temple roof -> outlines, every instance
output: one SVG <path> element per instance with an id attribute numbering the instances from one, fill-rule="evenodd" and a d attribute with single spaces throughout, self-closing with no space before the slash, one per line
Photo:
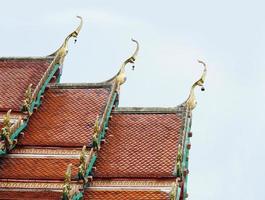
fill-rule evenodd
<path id="1" fill-rule="evenodd" d="M 59 83 L 63 62 L 68 50 L 68 42 L 70 38 L 76 38 L 80 32 L 83 22 L 82 18 L 78 16 L 80 23 L 78 27 L 66 37 L 60 48 L 49 56 L 37 58 L 0 58 L 0 90 L 1 94 L 0 105 L 0 198 L 27 199 L 52 199 L 77 200 L 86 199 L 97 200 L 106 199 L 155 200 L 172 199 L 183 200 L 187 195 L 188 156 L 190 147 L 191 127 L 191 114 L 196 105 L 195 89 L 198 85 L 203 90 L 206 73 L 206 63 L 199 61 L 205 67 L 202 76 L 192 85 L 189 96 L 186 101 L 178 106 L 168 108 L 148 107 L 134 107 L 120 108 L 119 103 L 120 87 L 126 80 L 125 68 L 127 64 L 134 64 L 139 48 L 139 44 L 136 40 L 132 39 L 136 46 L 135 50 L 131 56 L 123 62 L 117 74 L 108 80 L 100 83 Z"/>
<path id="2" fill-rule="evenodd" d="M 91 142 L 93 131 L 93 127 L 97 117 L 102 115 L 104 111 L 111 92 L 111 84 L 102 85 L 76 84 L 57 84 L 49 87 L 45 94 L 45 97 L 42 101 L 42 106 L 31 116 L 31 122 L 25 131 L 25 134 L 19 138 L 19 145 L 28 146 L 60 146 L 81 147 L 84 145 L 89 146 Z"/>
<path id="3" fill-rule="evenodd" d="M 32 89 L 34 90 L 48 68 L 54 58 L 55 57 L 40 57 L 38 58 L 0 58 L 0 75 L 1 73 L 0 80 L 0 111 L 6 111 L 10 109 L 14 111 L 20 111 L 22 107 L 22 103 L 24 99 L 25 92 L 29 85 L 32 84 Z"/>
<path id="4" fill-rule="evenodd" d="M 66 156 L 61 156 L 63 157 L 58 156 L 55 158 L 47 158 L 47 156 L 41 156 L 36 154 L 32 155 L 27 155 L 23 155 L 9 156 L 0 160 L 0 175 L 1 179 L 5 179 L 36 180 L 63 180 L 65 171 L 61 169 L 66 169 L 69 163 L 73 163 L 73 174 L 77 175 L 79 160 L 79 155 L 74 159 L 70 157 Z M 76 176 L 71 178 L 76 179 Z"/>
<path id="5" fill-rule="evenodd" d="M 129 108 L 124 108 L 114 111 L 108 127 L 106 141 L 101 147 L 96 165 L 95 177 L 124 177 L 147 177 L 151 178 L 172 177 L 175 167 L 178 144 L 182 142 L 184 122 L 185 122 L 185 111 L 183 108 L 175 109 L 159 109 L 153 108 L 149 109 Z"/>

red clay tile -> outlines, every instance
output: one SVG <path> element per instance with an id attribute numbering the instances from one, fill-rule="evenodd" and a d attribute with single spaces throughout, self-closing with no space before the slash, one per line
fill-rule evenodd
<path id="1" fill-rule="evenodd" d="M 68 165 L 71 163 L 73 164 L 72 171 L 72 177 L 77 176 L 79 161 L 79 159 L 75 159 L 51 158 L 0 158 L 0 179 L 32 179 L 37 180 L 41 179 L 50 180 L 58 179 L 62 180 L 64 179 L 64 175 Z"/>
<path id="2" fill-rule="evenodd" d="M 130 200 L 169 200 L 169 196 L 168 193 L 160 191 L 147 191 L 127 190 L 117 190 L 113 191 L 95 190 L 86 190 L 84 196 L 84 200 Z"/>
<path id="3" fill-rule="evenodd" d="M 97 116 L 103 112 L 107 102 L 110 92 L 109 88 L 99 88 L 95 89 L 50 89 L 46 91 L 42 104 L 39 109 L 34 113 L 30 119 L 30 122 L 26 130 L 24 136 L 19 137 L 19 145 L 42 146 L 58 146 L 79 147 L 85 145 L 89 145 L 91 141 L 94 124 Z"/>
<path id="4" fill-rule="evenodd" d="M 106 177 L 111 177 L 113 178 L 118 177 L 122 178 L 127 177 L 153 178 L 166 177 L 172 177 L 176 158 L 180 131 L 183 121 L 182 117 L 181 117 L 176 114 L 120 114 L 113 114 L 112 118 L 109 124 L 109 129 L 106 138 L 106 143 L 101 146 L 96 164 L 95 177 L 99 178 Z"/>
<path id="5" fill-rule="evenodd" d="M 57 200 L 61 199 L 62 193 L 63 192 L 59 192 L 47 191 L 48 192 L 40 191 L 0 191 L 0 199 L 3 200 L 3 199 L 8 200 L 28 200 L 32 199 L 45 200 Z"/>
<path id="6" fill-rule="evenodd" d="M 20 111 L 22 104 L 23 99 L 24 101 L 24 95 L 27 88 L 30 84 L 33 84 L 33 89 L 34 89 L 47 69 L 52 59 L 43 59 L 0 59 L 0 100 L 0 110 L 5 111 L 11 109 L 14 111 Z"/>

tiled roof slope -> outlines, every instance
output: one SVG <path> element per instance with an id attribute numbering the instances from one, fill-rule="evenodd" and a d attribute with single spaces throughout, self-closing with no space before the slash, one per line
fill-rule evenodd
<path id="1" fill-rule="evenodd" d="M 107 200 L 105 199 L 112 200 L 126 200 L 124 199 L 133 200 L 169 200 L 169 194 L 165 192 L 161 191 L 147 190 L 121 190 L 117 189 L 119 190 L 86 190 L 84 196 L 84 200 Z"/>
<path id="2" fill-rule="evenodd" d="M 11 190 L 9 191 L 0 191 L 0 199 L 24 200 L 38 199 L 39 200 L 57 200 L 61 199 L 62 194 L 61 192 L 43 191 L 28 191 L 14 190 L 16 191 Z"/>
<path id="3" fill-rule="evenodd" d="M 175 167 L 178 145 L 182 139 L 182 132 L 184 120 L 184 115 L 183 111 L 170 111 L 154 110 L 150 109 L 144 112 L 133 109 L 131 113 L 126 111 L 114 112 L 110 121 L 106 138 L 106 143 L 102 145 L 96 164 L 95 177 L 100 178 L 104 177 L 113 178 L 128 178 L 132 177 L 145 178 L 143 177 L 152 178 L 173 177 L 174 167 Z"/>
<path id="4" fill-rule="evenodd" d="M 19 145 L 30 146 L 57 146 L 80 147 L 84 145 L 88 146 L 91 142 L 93 129 L 97 116 L 103 113 L 109 97 L 111 89 L 111 85 L 106 85 L 98 88 L 96 87 L 76 86 L 63 87 L 64 84 L 60 84 L 56 87 L 52 87 L 47 90 L 40 109 L 38 110 L 32 115 L 31 120 L 26 130 L 24 135 L 19 138 Z"/>
<path id="5" fill-rule="evenodd" d="M 14 111 L 20 111 L 22 104 L 23 99 L 24 101 L 24 95 L 27 88 L 31 83 L 33 91 L 52 61 L 54 57 L 44 57 L 42 58 L 0 58 L 0 75 L 1 73 L 0 80 L 0 111 L 6 111 L 10 109 Z"/>
<path id="6" fill-rule="evenodd" d="M 65 171 L 69 163 L 73 163 L 72 174 L 73 176 L 77 176 L 78 167 L 79 163 L 79 158 L 74 159 L 64 158 L 59 158 L 61 157 L 56 158 L 30 157 L 30 156 L 25 158 L 21 157 L 1 158 L 0 161 L 0 179 L 15 179 L 30 180 L 28 179 L 35 180 L 63 180 L 64 178 Z M 74 179 L 75 177 L 71 177 Z"/>

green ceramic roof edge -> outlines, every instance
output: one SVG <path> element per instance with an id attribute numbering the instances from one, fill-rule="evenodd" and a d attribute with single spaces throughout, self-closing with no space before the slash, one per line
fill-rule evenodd
<path id="1" fill-rule="evenodd" d="M 188 146 L 190 143 L 190 138 L 188 133 L 191 131 L 191 124 L 192 120 L 190 116 L 187 121 L 186 132 L 185 140 L 184 151 L 183 161 L 182 165 L 184 169 L 188 170 L 189 166 L 189 161 L 188 159 L 189 155 L 189 151 Z M 183 193 L 184 199 L 187 194 L 188 175 L 187 173 L 186 176 L 184 178 L 184 184 Z"/>
<path id="2" fill-rule="evenodd" d="M 111 113 L 113 107 L 117 98 L 117 92 L 115 90 L 114 85 L 112 85 L 113 87 L 110 95 L 111 95 L 106 106 L 107 107 L 106 116 L 105 120 L 104 120 L 102 129 L 100 133 L 99 132 L 98 141 L 99 146 L 102 140 L 105 136 L 106 132 L 105 133 L 107 125 L 108 127 L 109 120 Z M 92 175 L 92 169 L 96 161 L 97 157 L 97 155 L 93 151 L 92 157 L 90 161 L 86 170 L 85 177 L 86 178 L 91 175 Z M 92 148 L 94 148 L 93 146 Z"/>
<path id="3" fill-rule="evenodd" d="M 41 103 L 41 97 L 44 93 L 46 88 L 54 75 L 59 68 L 60 66 L 60 64 L 55 64 L 53 69 L 46 80 L 45 81 L 38 94 L 36 99 L 33 103 L 33 107 L 31 111 L 32 112 L 34 108 L 35 107 L 39 107 Z"/>

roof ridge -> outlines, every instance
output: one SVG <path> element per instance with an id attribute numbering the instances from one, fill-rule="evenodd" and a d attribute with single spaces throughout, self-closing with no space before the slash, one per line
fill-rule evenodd
<path id="1" fill-rule="evenodd" d="M 157 114 L 161 113 L 162 114 L 167 114 L 182 113 L 184 111 L 183 106 L 178 106 L 176 107 L 118 107 L 113 110 L 113 113 L 117 113 L 132 114 L 153 114 L 151 113 Z"/>
<path id="2" fill-rule="evenodd" d="M 104 82 L 102 83 L 53 83 L 48 85 L 49 88 L 54 89 L 79 89 L 96 88 L 109 88 L 113 86 L 113 83 L 110 83 Z"/>
<path id="3" fill-rule="evenodd" d="M 28 56 L 23 57 L 25 56 L 20 56 L 16 57 L 0 57 L 1 62 L 3 60 L 26 60 L 30 61 L 39 60 L 43 60 L 48 59 L 49 61 L 49 59 L 53 60 L 55 56 L 32 56 L 34 57 Z"/>

